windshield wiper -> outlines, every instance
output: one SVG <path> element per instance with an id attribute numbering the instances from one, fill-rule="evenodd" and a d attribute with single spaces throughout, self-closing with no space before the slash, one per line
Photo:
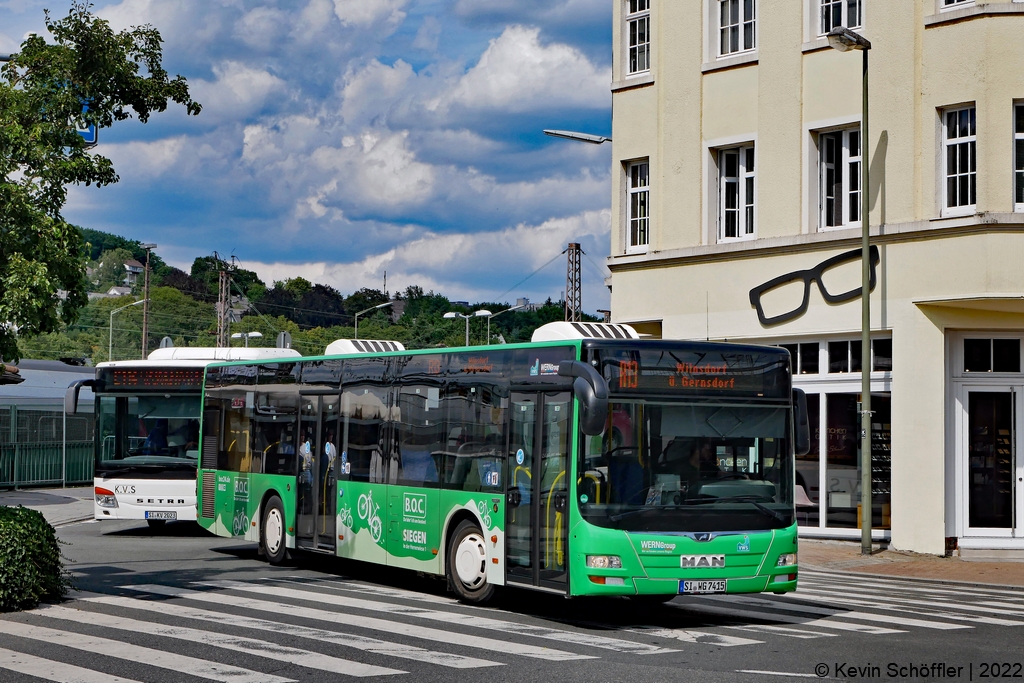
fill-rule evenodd
<path id="1" fill-rule="evenodd" d="M 714 498 L 691 499 L 684 502 L 689 505 L 702 505 L 720 503 L 747 502 L 751 504 L 761 512 L 766 515 L 785 523 L 789 522 L 786 516 L 779 512 L 768 507 L 762 503 L 755 496 L 746 495 L 742 496 L 737 496 Z"/>
<path id="2" fill-rule="evenodd" d="M 619 521 L 623 519 L 641 514 L 653 512 L 657 511 L 658 512 L 669 510 L 678 510 L 683 508 L 685 506 L 679 505 L 668 505 L 662 506 L 648 506 L 632 510 L 609 516 L 610 521 Z"/>

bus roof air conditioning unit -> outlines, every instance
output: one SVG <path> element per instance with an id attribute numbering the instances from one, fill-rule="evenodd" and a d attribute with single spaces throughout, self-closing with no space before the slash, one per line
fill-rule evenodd
<path id="1" fill-rule="evenodd" d="M 639 334 L 630 325 L 609 323 L 573 322 L 552 322 L 537 328 L 533 334 L 531 341 L 536 342 L 588 339 L 619 340 L 640 340 Z"/>
<path id="2" fill-rule="evenodd" d="M 398 341 L 357 339 L 337 339 L 325 348 L 325 355 L 367 354 L 405 351 L 404 345 Z"/>

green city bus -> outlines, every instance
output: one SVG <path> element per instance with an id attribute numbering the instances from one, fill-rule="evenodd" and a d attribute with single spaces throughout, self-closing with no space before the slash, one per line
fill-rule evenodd
<path id="1" fill-rule="evenodd" d="M 283 562 L 291 550 L 305 550 L 445 576 L 452 591 L 464 602 L 484 602 L 498 586 L 522 587 L 570 596 L 627 596 L 660 601 L 682 593 L 792 592 L 797 586 L 797 530 L 794 506 L 794 454 L 808 447 L 805 398 L 792 388 L 789 353 L 777 347 L 697 342 L 641 340 L 627 325 L 554 323 L 542 327 L 529 344 L 406 351 L 400 345 L 319 357 L 209 365 L 205 374 L 197 516 L 200 524 L 217 535 L 253 540 L 271 563 Z"/>

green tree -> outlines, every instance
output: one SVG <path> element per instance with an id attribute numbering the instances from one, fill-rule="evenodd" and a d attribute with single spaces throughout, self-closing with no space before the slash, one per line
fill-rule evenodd
<path id="1" fill-rule="evenodd" d="M 102 292 L 108 291 L 111 287 L 124 285 L 127 275 L 125 267 L 126 262 L 135 258 L 129 250 L 122 248 L 115 248 L 102 254 L 96 263 L 92 278 L 94 285 L 91 290 Z"/>
<path id="2" fill-rule="evenodd" d="M 87 257 L 81 233 L 61 217 L 69 184 L 104 186 L 119 180 L 110 160 L 87 149 L 75 125 L 93 125 L 103 129 L 134 115 L 144 124 L 152 113 L 166 110 L 169 100 L 184 105 L 188 114 L 198 114 L 201 106 L 191 99 L 184 77 L 170 79 L 162 67 L 161 36 L 151 25 L 114 32 L 107 22 L 94 16 L 88 2 L 74 2 L 67 16 L 56 21 L 45 12 L 45 25 L 52 39 L 31 34 L 0 71 L 0 357 L 18 359 L 17 334 L 51 333 L 74 321 L 87 300 L 85 270 Z"/>
<path id="3" fill-rule="evenodd" d="M 283 288 L 297 298 L 301 298 L 305 294 L 311 290 L 313 286 L 311 282 L 300 276 L 301 277 L 289 278 L 282 284 Z"/>

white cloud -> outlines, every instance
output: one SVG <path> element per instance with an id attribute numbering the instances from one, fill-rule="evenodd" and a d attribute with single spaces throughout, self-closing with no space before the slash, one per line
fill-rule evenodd
<path id="1" fill-rule="evenodd" d="M 250 67 L 237 61 L 225 61 L 214 66 L 213 70 L 215 77 L 215 81 L 195 80 L 190 85 L 190 91 L 194 99 L 203 105 L 203 121 L 210 124 L 210 118 L 216 121 L 242 119 L 259 111 L 271 95 L 280 93 L 286 89 L 285 82 L 267 71 Z"/>
<path id="2" fill-rule="evenodd" d="M 450 94 L 433 102 L 433 108 L 442 108 L 449 104 L 459 104 L 467 108 L 492 109 L 515 112 L 575 106 L 590 108 L 600 108 L 609 106 L 610 73 L 596 67 L 579 51 L 565 44 L 542 45 L 539 39 L 540 29 L 511 25 L 497 38 L 492 40 L 476 65 L 463 76 Z"/>
<path id="3" fill-rule="evenodd" d="M 417 78 L 410 65 L 399 59 L 390 67 L 374 59 L 361 70 L 350 72 L 345 76 L 341 114 L 346 124 L 356 128 L 369 125 L 375 122 L 386 123 L 382 119 L 393 106 L 401 99 L 409 96 L 408 86 Z"/>
<path id="4" fill-rule="evenodd" d="M 412 45 L 415 48 L 432 52 L 437 49 L 439 40 L 442 30 L 441 24 L 434 16 L 427 16 L 420 26 L 414 39 Z"/>
<path id="5" fill-rule="evenodd" d="M 396 26 L 404 20 L 406 13 L 402 11 L 408 0 L 334 0 L 334 12 L 343 25 L 353 25 L 364 26 L 383 22 Z"/>
<path id="6" fill-rule="evenodd" d="M 413 285 L 440 292 L 452 298 L 482 301 L 503 295 L 510 300 L 523 295 L 537 299 L 549 296 L 557 299 L 564 285 L 564 267 L 549 266 L 552 273 L 540 272 L 536 282 L 528 282 L 505 294 L 515 283 L 556 257 L 569 241 L 586 241 L 590 244 L 607 242 L 610 229 L 610 211 L 587 211 L 567 218 L 549 220 L 537 225 L 518 225 L 504 230 L 482 233 L 446 233 L 427 232 L 383 252 L 371 254 L 357 261 L 342 263 L 319 261 L 300 263 L 246 263 L 246 267 L 254 270 L 267 282 L 301 275 L 314 282 L 329 285 L 347 294 L 361 287 L 380 287 L 383 272 L 387 271 L 389 289 L 395 291 Z M 587 311 L 607 306 L 607 291 L 599 280 L 585 273 Z"/>

